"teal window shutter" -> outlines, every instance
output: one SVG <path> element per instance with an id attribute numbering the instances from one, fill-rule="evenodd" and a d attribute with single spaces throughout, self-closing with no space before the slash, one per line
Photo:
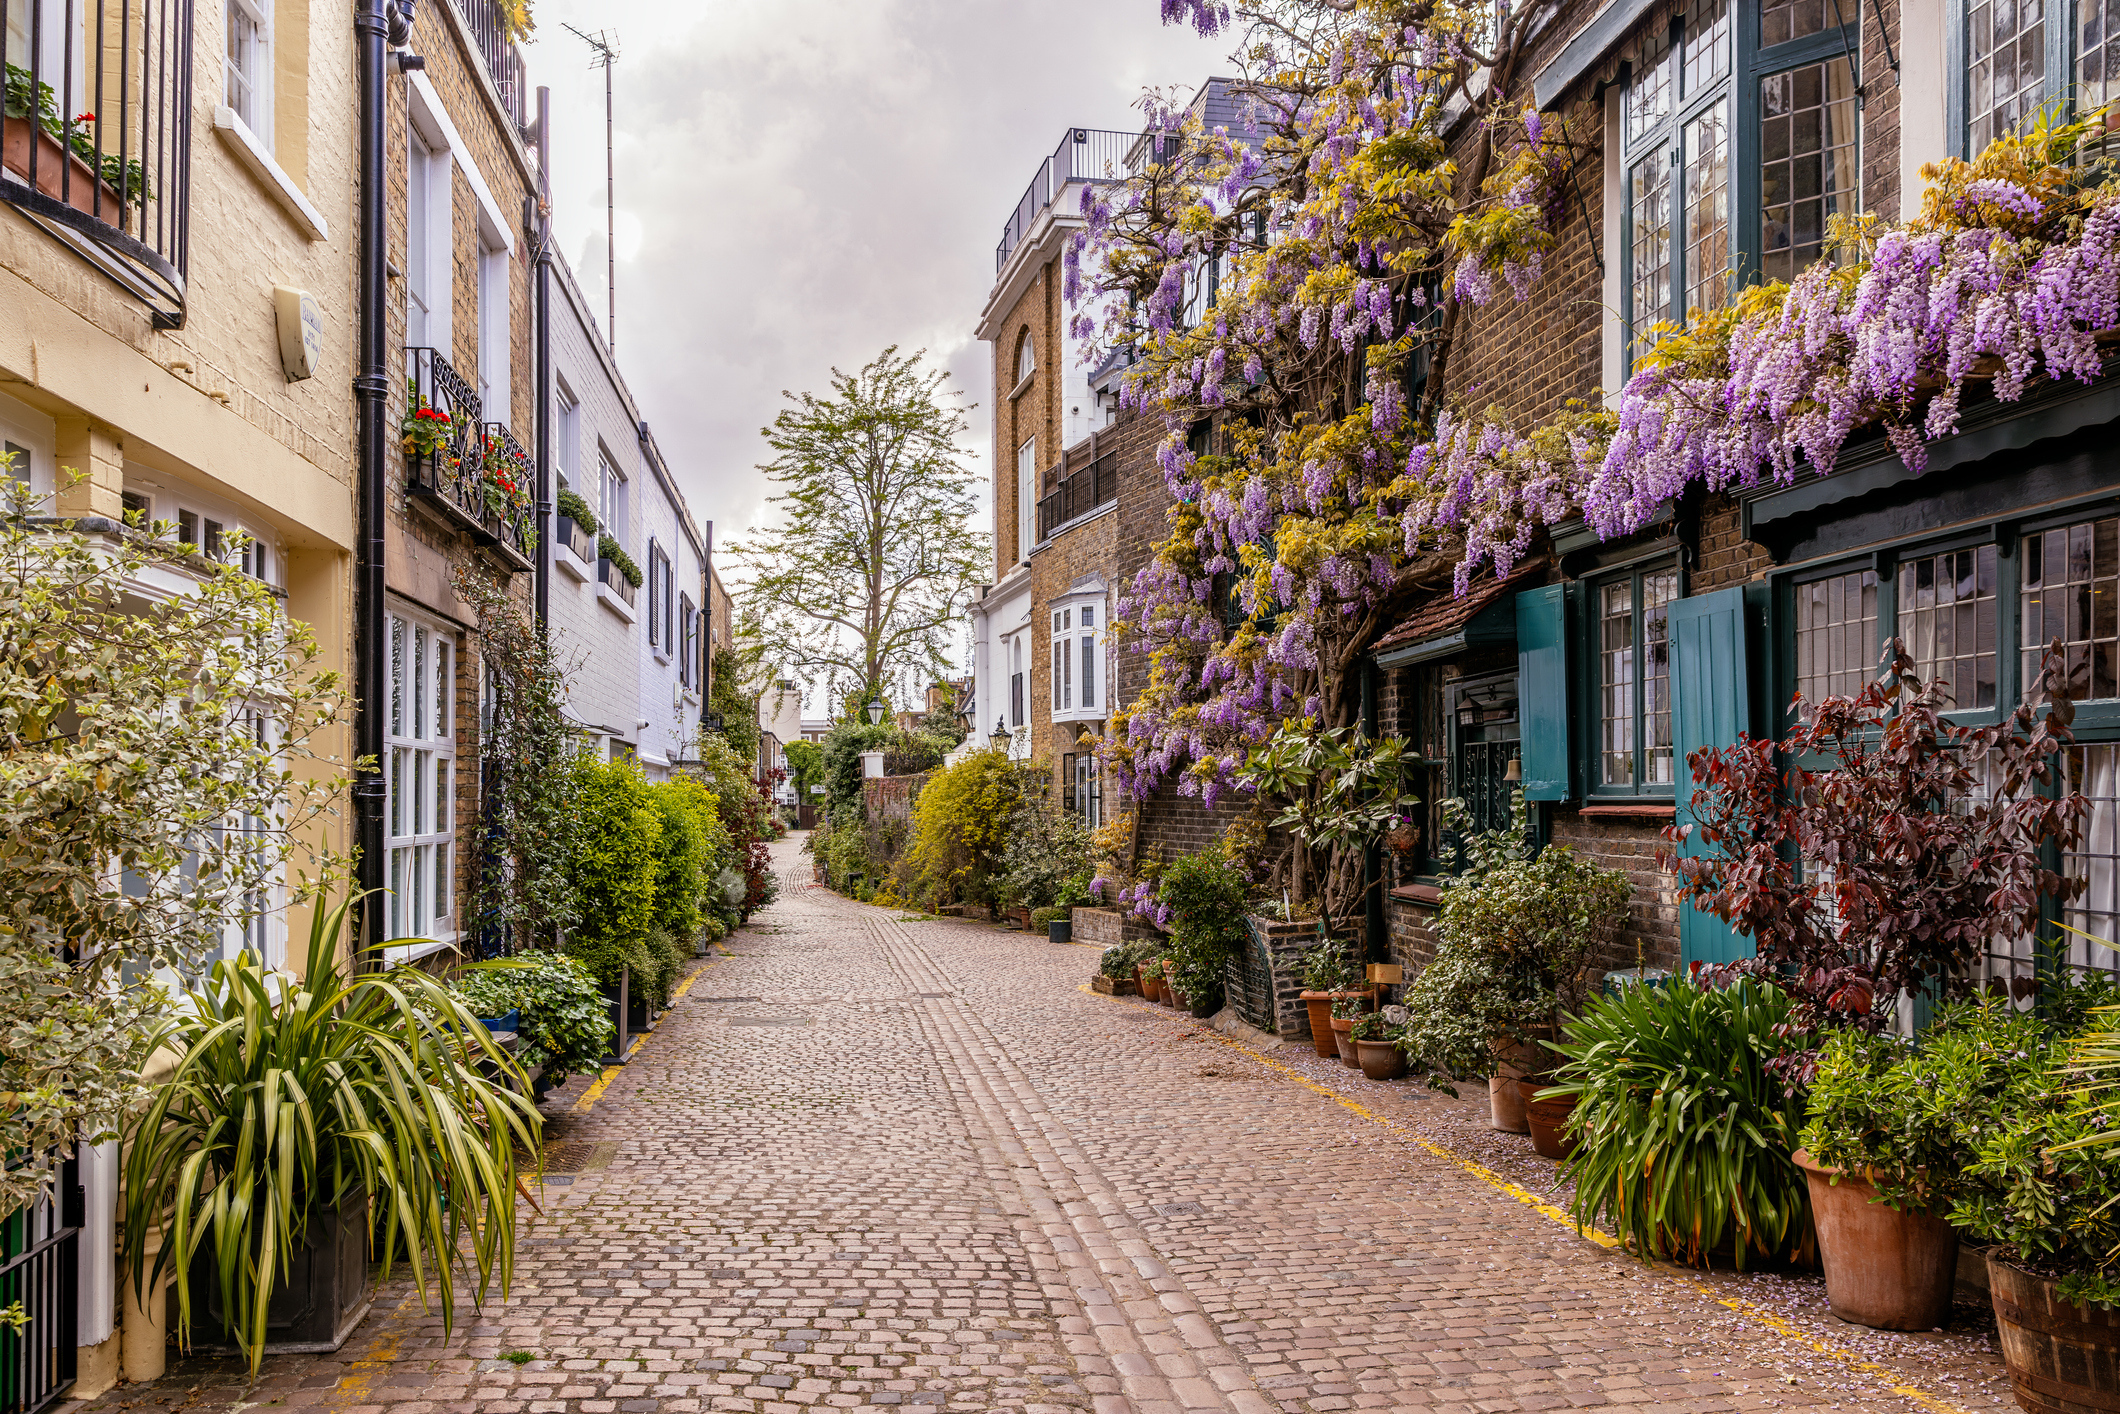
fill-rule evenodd
<path id="1" fill-rule="evenodd" d="M 1534 802 L 1564 801 L 1570 798 L 1571 760 L 1567 623 L 1565 588 L 1559 584 L 1519 592 L 1515 598 L 1519 675 L 1519 693 L 1521 782 L 1525 799 Z"/>
<path id="2" fill-rule="evenodd" d="M 1745 586 L 1734 587 L 1673 602 L 1668 609 L 1672 727 L 1676 775 L 1676 823 L 1683 827 L 1693 821 L 1690 807 L 1695 786 L 1686 758 L 1694 751 L 1735 745 L 1740 733 L 1753 727 L 1747 601 Z M 1684 905 L 1680 921 L 1681 964 L 1735 962 L 1754 952 L 1750 940 L 1716 917 Z M 1694 835 L 1680 845 L 1681 856 L 1705 855 L 1707 848 Z"/>

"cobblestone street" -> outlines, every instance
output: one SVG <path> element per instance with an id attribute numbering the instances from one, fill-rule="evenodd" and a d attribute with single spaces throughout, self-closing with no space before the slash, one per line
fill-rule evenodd
<path id="1" fill-rule="evenodd" d="M 798 836 L 777 846 L 782 898 L 690 977 L 686 994 L 622 1069 L 575 1081 L 546 1102 L 556 1169 L 522 1238 L 510 1300 L 461 1313 L 452 1339 L 402 1281 L 386 1287 L 358 1335 L 337 1355 L 274 1357 L 254 1390 L 225 1359 L 186 1360 L 157 1386 L 125 1386 L 84 1407 L 98 1411 L 310 1406 L 416 1414 L 447 1410 L 571 1414 L 879 1408 L 1313 1411 L 1358 1409 L 1509 1410 L 1614 1405 L 1661 1409 L 1981 1410 L 2013 1407 L 1978 1307 L 1962 1306 L 1949 1332 L 1890 1338 L 1831 1320 L 1814 1279 L 1660 1272 L 1585 1238 L 1543 1205 L 1554 1171 L 1521 1141 L 1480 1131 L 1471 1108 L 1404 1082 L 1379 1086 L 1297 1047 L 1236 1040 L 1168 1011 L 1087 991 L 1096 953 L 960 920 L 917 921 L 813 888 Z"/>

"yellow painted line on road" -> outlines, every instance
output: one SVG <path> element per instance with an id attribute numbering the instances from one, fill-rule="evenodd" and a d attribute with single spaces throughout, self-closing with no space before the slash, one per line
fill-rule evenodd
<path id="1" fill-rule="evenodd" d="M 623 1066 L 615 1065 L 604 1068 L 573 1106 L 576 1113 L 588 1112 L 622 1071 Z M 729 955 L 725 954 L 712 958 L 703 965 L 692 970 L 674 987 L 671 996 L 673 1002 L 682 998 L 689 990 L 702 973 L 721 963 Z M 643 1033 L 633 1039 L 626 1054 L 626 1060 L 630 1062 L 651 1037 L 652 1033 Z"/>
<path id="2" fill-rule="evenodd" d="M 1609 1249 L 1622 1249 L 1621 1239 L 1594 1227 L 1580 1226 L 1566 1210 L 1477 1163 L 1301 1073 L 1220 1031 L 1205 1027 L 1205 1035 L 1449 1163 L 1553 1221 L 1570 1227 L 1592 1242 Z M 1726 1296 L 1675 1269 L 1660 1266 L 1654 1269 L 1687 1285 L 1718 1304 L 1753 1321 L 1789 1341 L 1828 1358 L 1849 1371 L 1877 1377 L 1887 1390 L 1934 1414 L 1971 1414 L 1917 1387 L 1897 1382 L 1901 1376 L 1849 1349 L 1819 1339 L 1779 1315 L 1744 1299 Z M 1112 997 L 1149 1011 L 1150 1004 L 1133 999 Z M 1082 990 L 1101 996 L 1085 985 Z"/>

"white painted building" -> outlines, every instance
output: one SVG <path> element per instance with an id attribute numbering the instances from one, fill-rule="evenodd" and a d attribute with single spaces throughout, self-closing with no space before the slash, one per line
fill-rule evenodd
<path id="1" fill-rule="evenodd" d="M 704 610 L 710 543 L 692 516 L 565 260 L 554 258 L 552 322 L 554 492 L 570 491 L 585 502 L 597 525 L 593 533 L 554 508 L 550 618 L 560 652 L 570 667 L 568 711 L 604 757 L 635 754 L 653 780 L 668 776 L 672 763 L 690 754 L 703 708 L 708 651 Z M 605 535 L 638 567 L 642 583 L 628 584 L 619 563 L 606 555 Z"/>

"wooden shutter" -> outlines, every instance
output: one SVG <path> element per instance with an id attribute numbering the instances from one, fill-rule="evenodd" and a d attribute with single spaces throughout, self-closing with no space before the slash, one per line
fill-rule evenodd
<path id="1" fill-rule="evenodd" d="M 1676 824 L 1691 824 L 1694 786 L 1687 758 L 1694 751 L 1735 745 L 1740 733 L 1753 730 L 1751 645 L 1755 638 L 1747 623 L 1760 612 L 1758 595 L 1749 606 L 1745 585 L 1674 601 L 1667 610 L 1671 657 L 1672 727 L 1676 789 Z M 1680 913 L 1681 964 L 1733 962 L 1753 953 L 1752 941 L 1718 918 L 1685 905 Z M 1708 851 L 1695 836 L 1680 845 L 1681 856 L 1693 857 Z"/>
<path id="2" fill-rule="evenodd" d="M 1522 787 L 1527 801 L 1565 801 L 1571 797 L 1572 755 L 1565 586 L 1553 585 L 1517 593 L 1515 600 L 1518 657 Z"/>

